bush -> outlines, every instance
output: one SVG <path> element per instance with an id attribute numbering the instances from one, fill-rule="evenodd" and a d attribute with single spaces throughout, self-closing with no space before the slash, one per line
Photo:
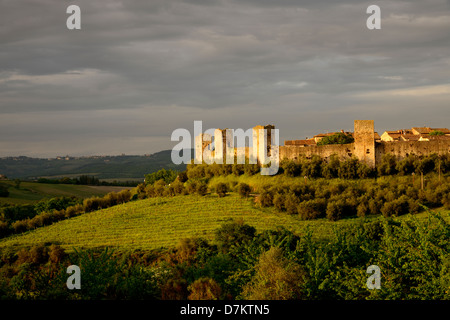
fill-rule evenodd
<path id="1" fill-rule="evenodd" d="M 378 174 L 383 176 L 384 175 L 392 175 L 397 173 L 396 164 L 396 159 L 394 155 L 390 154 L 384 154 L 382 157 L 381 163 L 378 167 Z"/>
<path id="2" fill-rule="evenodd" d="M 154 184 L 155 182 L 159 180 L 163 180 L 166 184 L 169 184 L 173 182 L 177 177 L 179 172 L 169 169 L 170 170 L 162 169 L 158 171 L 150 174 L 145 175 L 145 183 L 146 185 L 150 184 Z"/>
<path id="3" fill-rule="evenodd" d="M 337 200 L 328 202 L 326 211 L 327 217 L 329 220 L 336 221 L 342 218 L 345 214 L 346 204 L 344 199 L 341 199 Z"/>
<path id="4" fill-rule="evenodd" d="M 0 184 L 0 197 L 8 197 L 9 195 L 8 186 Z"/>
<path id="5" fill-rule="evenodd" d="M 299 204 L 297 208 L 297 211 L 300 217 L 305 220 L 315 219 L 321 217 L 325 215 L 327 205 L 326 200 L 321 198 L 316 198 L 318 199 L 307 200 L 309 201 L 304 201 Z"/>
<path id="6" fill-rule="evenodd" d="M 216 230 L 215 235 L 215 241 L 217 242 L 218 246 L 223 252 L 228 252 L 232 245 L 237 245 L 250 240 L 254 238 L 257 230 L 253 227 L 244 223 L 242 219 L 235 221 L 223 224 L 220 228 Z"/>
<path id="7" fill-rule="evenodd" d="M 226 184 L 221 182 L 216 185 L 216 193 L 217 193 L 219 197 L 224 197 L 228 191 L 228 188 Z"/>
<path id="8" fill-rule="evenodd" d="M 409 212 L 409 204 L 408 199 L 406 196 L 402 196 L 398 199 L 386 202 L 381 209 L 381 213 L 386 217 L 394 216 L 398 216 L 406 214 Z"/>
<path id="9" fill-rule="evenodd" d="M 243 197 L 248 197 L 251 191 L 251 189 L 249 185 L 245 183 L 239 183 L 237 186 L 237 190 L 240 196 Z"/>
<path id="10" fill-rule="evenodd" d="M 206 277 L 203 277 L 196 280 L 187 287 L 190 293 L 187 300 L 217 300 L 220 298 L 222 290 L 218 283 L 214 279 Z"/>
<path id="11" fill-rule="evenodd" d="M 299 176 L 301 173 L 301 166 L 297 163 L 292 160 L 284 159 L 283 159 L 280 164 L 280 166 L 286 176 L 292 177 Z"/>
<path id="12" fill-rule="evenodd" d="M 301 299 L 303 294 L 302 287 L 306 279 L 306 272 L 296 263 L 284 257 L 281 248 L 273 247 L 261 254 L 255 266 L 256 271 L 250 282 L 246 284 L 243 290 L 243 298 L 251 300 L 278 300 Z"/>
<path id="13" fill-rule="evenodd" d="M 199 195 L 202 196 L 206 195 L 208 191 L 207 183 L 202 181 L 199 181 L 197 184 L 195 192 Z"/>
<path id="14" fill-rule="evenodd" d="M 272 191 L 268 190 L 263 190 L 258 197 L 257 200 L 261 207 L 268 207 L 273 206 L 273 196 Z"/>
<path id="15" fill-rule="evenodd" d="M 274 207 L 278 210 L 280 211 L 284 211 L 285 209 L 285 196 L 281 193 L 277 193 L 279 192 L 275 193 L 273 200 Z"/>
<path id="16" fill-rule="evenodd" d="M 198 181 L 196 180 L 188 180 L 186 183 L 186 189 L 189 195 L 190 194 L 194 194 L 196 192 L 197 188 Z"/>
<path id="17" fill-rule="evenodd" d="M 296 197 L 294 193 L 290 193 L 285 196 L 285 198 L 284 205 L 285 209 L 288 214 L 296 214 L 298 213 L 298 209 L 297 209 L 300 202 L 298 198 L 299 197 Z"/>

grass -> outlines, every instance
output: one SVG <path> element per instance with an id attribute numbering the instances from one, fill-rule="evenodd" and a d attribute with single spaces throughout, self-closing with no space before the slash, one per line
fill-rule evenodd
<path id="1" fill-rule="evenodd" d="M 15 251 L 22 247 L 29 247 L 34 245 L 56 243 L 68 251 L 78 248 L 113 247 L 119 250 L 133 250 L 137 249 L 148 250 L 164 247 L 174 247 L 180 239 L 197 236 L 212 240 L 216 229 L 224 223 L 233 219 L 243 219 L 245 223 L 254 226 L 258 232 L 282 226 L 300 235 L 304 233 L 307 227 L 312 228 L 314 237 L 324 240 L 329 239 L 333 233 L 333 228 L 345 227 L 359 219 L 345 219 L 335 222 L 323 219 L 304 221 L 295 216 L 278 212 L 273 208 L 259 208 L 253 205 L 253 199 L 242 199 L 234 193 L 223 198 L 219 198 L 213 194 L 202 197 L 194 195 L 160 198 L 153 198 L 136 201 L 85 214 L 44 227 L 0 240 L 0 251 L 9 248 Z M 421 213 L 417 217 L 426 219 L 427 213 Z M 379 219 L 379 217 L 372 217 L 369 219 Z M 447 211 L 446 219 L 450 218 Z"/>
<path id="2" fill-rule="evenodd" d="M 8 197 L 0 197 L 0 205 L 8 203 L 11 204 L 24 204 L 35 203 L 42 199 L 47 198 L 66 196 L 73 196 L 79 198 L 84 198 L 94 196 L 101 196 L 113 191 L 120 191 L 126 187 L 102 186 L 70 185 L 62 184 L 50 184 L 31 182 L 21 182 L 19 188 L 14 187 L 14 181 L 2 181 L 1 183 L 9 186 L 8 190 L 10 193 Z"/>

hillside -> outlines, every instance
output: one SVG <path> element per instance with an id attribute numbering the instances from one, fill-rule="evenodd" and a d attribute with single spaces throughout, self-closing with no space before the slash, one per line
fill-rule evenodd
<path id="1" fill-rule="evenodd" d="M 167 169 L 184 170 L 186 165 L 174 165 L 171 160 L 171 150 L 165 150 L 149 155 L 132 155 L 110 156 L 74 157 L 65 157 L 48 159 L 24 157 L 8 157 L 0 158 L 0 175 L 4 175 L 11 179 L 34 179 L 40 177 L 50 178 L 65 177 L 77 177 L 81 175 L 86 175 L 95 176 L 100 179 L 128 179 L 139 180 L 143 179 L 144 175 L 158 170 L 163 168 Z"/>
<path id="2" fill-rule="evenodd" d="M 316 239 L 326 240 L 332 237 L 333 229 L 344 227 L 362 220 L 356 218 L 352 219 L 345 219 L 335 222 L 324 219 L 304 221 L 297 216 L 278 212 L 272 208 L 261 208 L 254 206 L 252 198 L 243 199 L 234 193 L 220 199 L 215 195 L 211 194 L 203 197 L 194 195 L 152 198 L 134 201 L 82 215 L 55 223 L 52 225 L 0 240 L 0 250 L 7 248 L 14 251 L 23 246 L 28 247 L 39 244 L 56 243 L 70 252 L 74 248 L 114 247 L 120 250 L 152 249 L 175 246 L 180 239 L 197 236 L 212 240 L 215 232 L 223 223 L 232 219 L 243 219 L 245 223 L 254 226 L 259 232 L 265 230 L 274 230 L 278 225 L 298 234 L 304 234 L 305 228 L 310 227 Z M 422 213 L 415 216 L 425 218 L 428 214 Z M 364 219 L 364 221 L 381 218 L 379 216 Z M 408 219 L 407 215 L 397 219 Z M 450 217 L 447 211 L 445 215 L 446 219 Z"/>
<path id="3" fill-rule="evenodd" d="M 113 191 L 118 191 L 130 188 L 115 186 L 94 186 L 82 185 L 60 184 L 50 184 L 24 181 L 20 183 L 20 188 L 16 188 L 14 181 L 1 181 L 0 185 L 8 186 L 9 193 L 9 197 L 0 197 L 0 204 L 33 204 L 43 199 L 57 197 L 74 197 L 82 199 L 94 196 L 102 196 Z"/>

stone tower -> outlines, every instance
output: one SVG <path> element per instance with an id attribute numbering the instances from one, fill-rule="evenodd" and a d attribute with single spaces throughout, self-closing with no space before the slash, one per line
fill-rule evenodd
<path id="1" fill-rule="evenodd" d="M 266 155 L 270 157 L 271 151 L 272 139 L 272 135 L 271 130 L 276 128 L 275 127 L 274 125 L 268 125 L 262 126 L 264 125 L 260 125 L 253 127 L 253 142 L 255 143 L 256 140 L 256 150 L 258 150 L 258 156 L 256 157 L 259 157 L 259 153 L 260 147 L 264 146 L 264 141 L 260 141 L 259 137 L 259 133 L 261 129 L 262 130 L 266 129 L 266 140 L 265 144 L 266 148 Z"/>
<path id="2" fill-rule="evenodd" d="M 354 120 L 354 153 L 357 158 L 361 161 L 365 162 L 371 168 L 375 167 L 375 143 L 374 120 Z"/>

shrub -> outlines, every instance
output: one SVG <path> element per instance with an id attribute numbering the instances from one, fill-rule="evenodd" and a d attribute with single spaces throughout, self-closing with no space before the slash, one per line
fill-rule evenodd
<path id="1" fill-rule="evenodd" d="M 338 144 L 348 144 L 354 142 L 354 139 L 351 134 L 347 134 L 342 132 L 338 132 L 333 134 L 332 135 L 323 137 L 320 141 L 317 142 L 317 145 L 321 145 Z"/>
<path id="2" fill-rule="evenodd" d="M 194 194 L 196 192 L 197 188 L 198 181 L 196 180 L 188 180 L 186 183 L 186 189 L 189 194 Z"/>
<path id="3" fill-rule="evenodd" d="M 297 299 L 301 298 L 303 293 L 301 288 L 304 283 L 306 278 L 306 274 L 300 265 L 284 257 L 281 248 L 273 247 L 261 254 L 257 263 L 255 266 L 256 272 L 249 283 L 247 283 L 243 290 L 243 298 L 251 300 L 280 300 Z"/>
<path id="4" fill-rule="evenodd" d="M 180 180 L 177 179 L 170 185 L 173 189 L 175 194 L 178 195 L 184 195 L 186 192 L 184 185 L 184 183 Z"/>
<path id="5" fill-rule="evenodd" d="M 286 212 L 290 214 L 296 214 L 298 213 L 298 209 L 297 208 L 300 202 L 300 200 L 292 193 L 288 193 L 285 198 L 284 205 Z"/>
<path id="6" fill-rule="evenodd" d="M 187 287 L 190 293 L 187 300 L 218 300 L 220 297 L 222 291 L 220 286 L 213 278 L 203 277 L 196 280 Z"/>
<path id="7" fill-rule="evenodd" d="M 249 185 L 245 183 L 239 183 L 237 186 L 237 190 L 240 196 L 243 197 L 248 197 L 251 191 L 251 189 Z"/>
<path id="8" fill-rule="evenodd" d="M 52 244 L 49 249 L 48 251 L 49 261 L 55 264 L 61 263 L 62 261 L 67 255 L 64 250 L 58 245 L 56 245 Z"/>
<path id="9" fill-rule="evenodd" d="M 390 154 L 384 154 L 381 161 L 380 165 L 379 165 L 377 170 L 379 175 L 392 175 L 397 173 L 396 164 L 396 159 L 394 155 Z"/>
<path id="10" fill-rule="evenodd" d="M 409 205 L 408 198 L 405 196 L 401 196 L 400 198 L 390 201 L 386 202 L 381 209 L 381 213 L 386 217 L 394 216 L 398 216 L 406 214 L 409 212 Z"/>
<path id="11" fill-rule="evenodd" d="M 336 221 L 340 219 L 345 215 L 346 205 L 345 200 L 343 199 L 338 199 L 340 200 L 330 201 L 328 202 L 326 210 L 326 216 L 329 220 Z"/>
<path id="12" fill-rule="evenodd" d="M 364 217 L 369 214 L 370 214 L 370 211 L 368 205 L 366 203 L 362 203 L 358 205 L 357 210 L 357 216 L 360 217 Z"/>
<path id="13" fill-rule="evenodd" d="M 28 223 L 29 219 L 24 219 L 26 220 L 20 220 L 15 222 L 11 225 L 14 230 L 15 233 L 19 233 L 24 232 L 28 229 Z"/>
<path id="14" fill-rule="evenodd" d="M 275 193 L 273 200 L 273 204 L 276 209 L 280 211 L 284 211 L 285 209 L 285 196 L 281 193 L 277 193 L 279 192 Z"/>
<path id="15" fill-rule="evenodd" d="M 216 185 L 216 193 L 217 193 L 219 197 L 224 197 L 228 191 L 228 188 L 226 184 L 221 182 Z"/>
<path id="16" fill-rule="evenodd" d="M 148 184 L 152 184 L 159 180 L 163 180 L 164 182 L 168 184 L 172 182 L 177 178 L 179 172 L 169 169 L 170 170 L 162 169 L 158 171 L 150 174 L 145 175 L 145 182 L 148 186 Z"/>
<path id="17" fill-rule="evenodd" d="M 248 241 L 254 238 L 256 233 L 256 229 L 249 225 L 244 223 L 242 219 L 235 221 L 223 224 L 220 228 L 216 230 L 215 235 L 215 241 L 217 242 L 218 246 L 223 252 L 227 252 L 231 246 L 240 244 L 244 242 L 244 241 Z"/>
<path id="18" fill-rule="evenodd" d="M 8 186 L 0 184 L 0 197 L 8 197 L 9 195 Z"/>
<path id="19" fill-rule="evenodd" d="M 281 169 L 282 169 L 284 174 L 287 176 L 291 177 L 298 176 L 301 174 L 301 166 L 297 163 L 292 160 L 284 159 L 283 159 L 280 164 Z"/>
<path id="20" fill-rule="evenodd" d="M 76 205 L 69 207 L 65 210 L 65 217 L 69 218 L 79 214 L 83 212 L 83 206 L 80 204 L 76 204 Z"/>
<path id="21" fill-rule="evenodd" d="M 258 198 L 257 197 L 259 204 L 263 207 L 268 207 L 273 206 L 273 196 L 272 191 L 268 190 L 263 190 L 260 194 Z"/>
<path id="22" fill-rule="evenodd" d="M 1 221 L 0 222 L 0 237 L 4 237 L 8 235 L 9 235 L 10 231 L 9 224 L 7 222 Z"/>
<path id="23" fill-rule="evenodd" d="M 326 209 L 327 204 L 325 199 L 321 198 L 316 198 L 318 199 L 307 200 L 309 201 L 304 201 L 299 204 L 297 208 L 298 213 L 302 219 L 308 220 L 311 219 L 315 219 L 324 216 Z"/>
<path id="24" fill-rule="evenodd" d="M 147 185 L 145 188 L 145 195 L 148 197 L 152 197 L 156 196 L 155 189 L 156 188 L 152 185 Z"/>
<path id="25" fill-rule="evenodd" d="M 154 192 L 155 196 L 160 197 L 164 196 L 165 194 L 165 192 L 166 184 L 164 180 L 160 179 L 154 183 Z"/>
<path id="26" fill-rule="evenodd" d="M 207 182 L 199 181 L 195 190 L 195 193 L 201 196 L 203 196 L 207 194 L 208 192 L 208 185 L 205 183 Z"/>

